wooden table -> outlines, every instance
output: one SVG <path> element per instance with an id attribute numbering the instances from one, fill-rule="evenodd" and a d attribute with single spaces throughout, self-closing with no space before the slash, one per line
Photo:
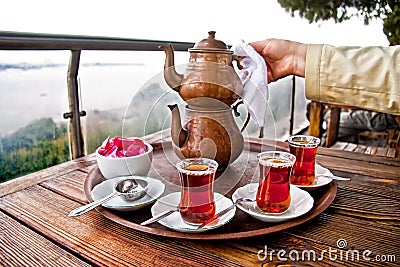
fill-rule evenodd
<path id="1" fill-rule="evenodd" d="M 315 218 L 302 224 L 274 234 L 231 240 L 193 240 L 170 238 L 148 234 L 128 228 L 105 218 L 95 210 L 74 218 L 68 217 L 68 213 L 73 209 L 87 202 L 84 192 L 84 183 L 89 171 L 96 165 L 95 156 L 91 155 L 65 163 L 1 184 L 0 189 L 1 243 L 0 261 L 2 266 L 213 266 L 276 266 L 287 263 L 304 266 L 398 266 L 400 262 L 400 160 L 373 156 L 321 147 L 318 152 L 317 161 L 337 175 L 351 177 L 351 182 L 338 182 L 338 192 L 336 198 L 330 207 Z M 309 253 L 315 253 L 316 259 L 311 258 Z M 252 141 L 261 142 L 260 138 Z M 278 145 L 286 146 L 285 142 Z"/>

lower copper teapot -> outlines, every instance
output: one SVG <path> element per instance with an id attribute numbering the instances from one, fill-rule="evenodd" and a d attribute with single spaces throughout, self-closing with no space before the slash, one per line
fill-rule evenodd
<path id="1" fill-rule="evenodd" d="M 195 109 L 186 105 L 185 110 L 184 125 L 182 128 L 180 112 L 177 105 L 169 105 L 172 115 L 171 134 L 175 153 L 181 158 L 191 158 L 202 157 L 214 159 L 218 162 L 220 168 L 225 168 L 239 157 L 243 149 L 244 145 L 243 137 L 233 117 L 232 110 L 230 107 L 220 108 L 213 110 Z"/>

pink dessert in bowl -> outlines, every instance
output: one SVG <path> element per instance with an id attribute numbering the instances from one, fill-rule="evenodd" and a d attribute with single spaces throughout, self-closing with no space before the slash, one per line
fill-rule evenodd
<path id="1" fill-rule="evenodd" d="M 133 137 L 126 138 L 118 137 L 107 138 L 103 143 L 96 151 L 96 158 L 100 171 L 106 179 L 108 179 L 120 176 L 128 176 L 132 175 L 145 176 L 148 172 L 151 166 L 153 151 L 153 147 L 139 138 Z"/>

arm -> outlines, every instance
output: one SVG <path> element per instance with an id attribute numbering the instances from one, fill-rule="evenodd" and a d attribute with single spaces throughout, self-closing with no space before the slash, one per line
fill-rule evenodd
<path id="1" fill-rule="evenodd" d="M 400 46 L 388 47 L 335 47 L 327 45 L 310 45 L 279 39 L 269 39 L 251 43 L 255 50 L 261 54 L 267 63 L 268 73 L 268 80 L 271 82 L 292 74 L 306 78 L 306 95 L 308 99 L 335 104 L 354 106 L 366 109 L 399 115 L 400 111 Z"/>
<path id="2" fill-rule="evenodd" d="M 306 96 L 310 99 L 322 102 L 360 107 L 361 108 L 399 115 L 400 113 L 400 46 L 386 47 L 335 47 L 327 45 L 309 45 L 307 50 L 305 74 L 306 80 Z"/>

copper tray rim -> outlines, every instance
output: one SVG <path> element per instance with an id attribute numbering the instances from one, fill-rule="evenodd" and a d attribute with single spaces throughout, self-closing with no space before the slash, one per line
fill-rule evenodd
<path id="1" fill-rule="evenodd" d="M 315 198 L 313 208 L 307 213 L 299 217 L 286 221 L 274 224 L 274 225 L 254 230 L 229 233 L 215 233 L 218 229 L 209 232 L 195 233 L 190 233 L 180 232 L 168 229 L 153 228 L 151 225 L 147 226 L 142 226 L 119 216 L 109 209 L 98 207 L 96 209 L 101 215 L 110 220 L 126 227 L 142 232 L 154 235 L 173 238 L 197 240 L 214 240 L 235 239 L 239 239 L 265 235 L 279 232 L 302 224 L 314 218 L 326 210 L 333 202 L 337 194 L 337 189 L 338 187 L 336 181 L 332 181 L 331 183 L 324 187 L 325 191 L 321 197 L 317 206 L 315 206 Z M 95 176 L 95 173 L 100 172 L 97 165 L 89 171 L 89 172 L 85 180 L 84 189 L 85 194 L 89 202 L 93 202 L 93 200 L 90 193 L 93 187 L 90 187 L 90 179 Z M 163 149 L 168 142 L 152 142 L 154 149 Z M 255 145 L 263 145 L 260 143 L 249 141 L 247 143 Z"/>

